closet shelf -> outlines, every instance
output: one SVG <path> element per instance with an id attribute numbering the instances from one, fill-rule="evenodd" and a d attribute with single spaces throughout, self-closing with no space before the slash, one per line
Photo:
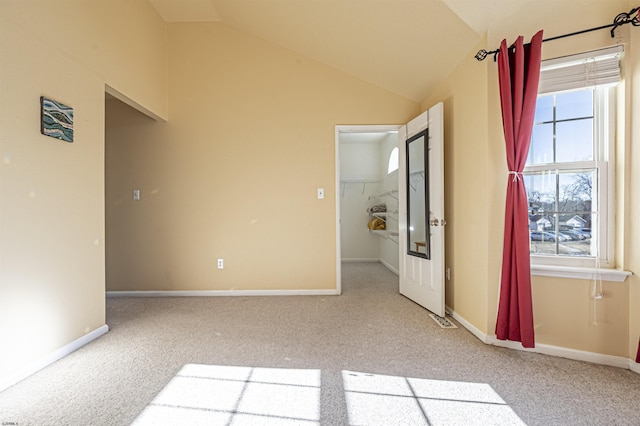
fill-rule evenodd
<path id="1" fill-rule="evenodd" d="M 389 218 L 393 220 L 398 220 L 397 215 L 398 211 L 393 211 L 395 212 L 372 212 L 371 211 L 370 216 L 378 218 L 387 223 L 387 219 Z"/>
<path id="2" fill-rule="evenodd" d="M 381 180 L 365 179 L 342 179 L 340 180 L 341 186 L 341 196 L 344 197 L 345 189 L 347 184 L 362 184 L 362 194 L 364 194 L 366 189 L 367 184 L 381 183 Z"/>
<path id="3" fill-rule="evenodd" d="M 383 238 L 388 239 L 396 243 L 398 243 L 397 238 L 399 234 L 397 233 L 399 232 L 384 230 L 370 230 L 370 232 L 378 236 Z"/>
<path id="4" fill-rule="evenodd" d="M 369 214 L 372 216 L 382 218 L 388 217 L 395 218 L 397 217 L 398 211 L 393 211 L 391 212 L 373 212 Z"/>
<path id="5" fill-rule="evenodd" d="M 388 191 L 378 194 L 372 195 L 368 197 L 369 200 L 373 199 L 380 198 L 387 196 L 391 196 L 393 198 L 398 199 L 396 193 L 397 195 L 398 191 L 396 188 L 396 190 L 392 190 Z"/>

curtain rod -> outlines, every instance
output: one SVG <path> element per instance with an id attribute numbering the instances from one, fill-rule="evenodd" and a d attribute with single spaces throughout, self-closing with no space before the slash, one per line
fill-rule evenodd
<path id="1" fill-rule="evenodd" d="M 543 39 L 543 42 L 551 41 L 563 38 L 569 37 L 586 33 L 611 27 L 611 38 L 615 37 L 614 30 L 621 26 L 630 23 L 634 26 L 640 26 L 640 13 L 638 13 L 640 7 L 635 7 L 629 13 L 622 12 L 616 16 L 612 24 L 604 25 L 571 33 L 553 37 L 547 39 Z M 483 50 L 478 51 L 474 57 L 479 61 L 483 61 L 488 55 L 493 55 L 495 63 L 500 49 L 489 51 Z"/>

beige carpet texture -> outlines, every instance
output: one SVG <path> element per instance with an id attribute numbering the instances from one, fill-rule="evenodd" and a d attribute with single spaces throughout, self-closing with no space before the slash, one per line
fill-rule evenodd
<path id="1" fill-rule="evenodd" d="M 442 328 L 429 316 L 429 312 L 399 294 L 398 277 L 377 263 L 344 263 L 342 296 L 107 298 L 107 334 L 8 389 L 0 393 L 0 425 L 10 425 L 386 425 L 640 425 L 640 376 L 628 370 L 486 345 L 463 328 Z"/>

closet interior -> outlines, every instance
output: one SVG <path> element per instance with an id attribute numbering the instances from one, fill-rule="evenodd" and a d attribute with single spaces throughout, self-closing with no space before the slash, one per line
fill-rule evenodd
<path id="1" fill-rule="evenodd" d="M 341 258 L 342 262 L 380 262 L 397 275 L 399 262 L 398 229 L 398 133 L 393 131 L 369 133 L 341 133 L 339 141 L 340 177 L 340 216 Z"/>

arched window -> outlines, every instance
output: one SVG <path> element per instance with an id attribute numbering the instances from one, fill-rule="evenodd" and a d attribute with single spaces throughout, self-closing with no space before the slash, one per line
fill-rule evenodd
<path id="1" fill-rule="evenodd" d="M 398 147 L 395 147 L 390 154 L 389 158 L 388 167 L 388 174 L 390 174 L 395 171 L 399 168 L 399 151 Z"/>

